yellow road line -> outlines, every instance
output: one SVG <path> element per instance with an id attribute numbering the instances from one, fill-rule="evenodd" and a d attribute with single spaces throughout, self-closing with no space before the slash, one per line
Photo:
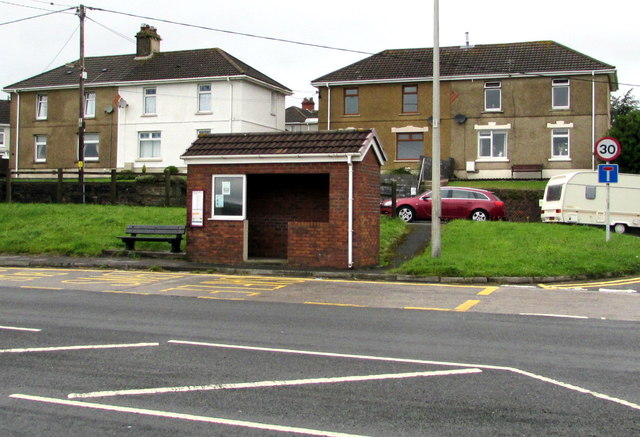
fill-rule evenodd
<path id="1" fill-rule="evenodd" d="M 36 286 L 20 286 L 20 288 L 29 289 L 38 289 L 57 290 L 63 290 L 63 288 L 59 287 L 54 287 Z"/>
<path id="2" fill-rule="evenodd" d="M 451 309 L 442 308 L 422 307 L 405 307 L 402 309 L 411 310 L 430 311 L 451 311 Z"/>
<path id="3" fill-rule="evenodd" d="M 477 295 L 482 296 L 486 296 L 490 295 L 494 292 L 500 288 L 495 286 L 493 287 L 487 287 L 483 290 L 481 292 L 477 293 Z"/>
<path id="4" fill-rule="evenodd" d="M 346 304 L 338 303 L 318 302 L 304 302 L 305 304 L 314 305 L 338 306 L 343 307 L 363 307 L 363 308 L 367 307 L 366 305 Z"/>
<path id="5" fill-rule="evenodd" d="M 454 311 L 464 312 L 468 310 L 479 303 L 481 301 L 479 300 L 469 300 L 464 303 L 456 307 Z"/>
<path id="6" fill-rule="evenodd" d="M 607 281 L 589 282 L 578 283 L 564 284 L 538 284 L 539 287 L 546 289 L 560 289 L 583 288 L 592 288 L 605 286 L 622 285 L 626 285 L 640 283 L 640 277 L 631 278 L 614 280 Z"/>

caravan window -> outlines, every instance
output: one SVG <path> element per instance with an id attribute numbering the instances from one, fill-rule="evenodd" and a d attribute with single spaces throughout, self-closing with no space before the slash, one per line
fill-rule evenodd
<path id="1" fill-rule="evenodd" d="M 562 193 L 562 189 L 563 185 L 551 185 L 547 187 L 546 200 L 547 201 L 556 201 L 560 200 Z"/>
<path id="2" fill-rule="evenodd" d="M 585 188 L 585 198 L 589 200 L 593 200 L 596 199 L 596 186 L 591 186 L 587 185 Z"/>

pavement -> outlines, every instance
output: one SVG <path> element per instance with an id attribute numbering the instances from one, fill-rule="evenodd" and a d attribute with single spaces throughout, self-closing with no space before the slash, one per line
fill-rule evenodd
<path id="1" fill-rule="evenodd" d="M 301 277 L 380 281 L 396 281 L 407 282 L 460 284 L 529 284 L 559 282 L 588 279 L 565 276 L 541 277 L 460 277 L 416 276 L 395 273 L 391 270 L 424 250 L 429 242 L 431 229 L 431 222 L 416 222 L 410 224 L 410 232 L 396 249 L 394 258 L 390 261 L 389 266 L 358 269 L 318 269 L 294 268 L 281 263 L 267 262 L 251 262 L 236 266 L 232 266 L 193 262 L 186 259 L 186 254 L 176 254 L 169 252 L 123 251 L 109 251 L 98 257 L 78 257 L 47 255 L 0 255 L 0 267 L 63 268 L 129 270 L 178 271 L 243 275 Z"/>

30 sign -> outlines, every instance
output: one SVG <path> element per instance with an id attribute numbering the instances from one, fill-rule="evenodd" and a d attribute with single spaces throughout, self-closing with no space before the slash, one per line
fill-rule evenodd
<path id="1" fill-rule="evenodd" d="M 594 152 L 598 158 L 606 162 L 614 160 L 619 156 L 621 152 L 621 148 L 620 144 L 617 139 L 610 137 L 604 137 L 597 141 L 594 148 Z"/>

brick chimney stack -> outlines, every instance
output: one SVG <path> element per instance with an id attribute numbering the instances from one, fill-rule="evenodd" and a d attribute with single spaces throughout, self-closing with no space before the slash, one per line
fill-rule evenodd
<path id="1" fill-rule="evenodd" d="M 314 111 L 315 109 L 315 103 L 313 99 L 314 98 L 304 98 L 302 104 L 302 108 L 303 110 Z"/>
<path id="2" fill-rule="evenodd" d="M 160 51 L 160 43 L 161 39 L 156 30 L 156 28 L 146 24 L 142 24 L 140 30 L 136 35 L 137 42 L 136 49 L 136 58 L 149 58 L 155 53 Z"/>

